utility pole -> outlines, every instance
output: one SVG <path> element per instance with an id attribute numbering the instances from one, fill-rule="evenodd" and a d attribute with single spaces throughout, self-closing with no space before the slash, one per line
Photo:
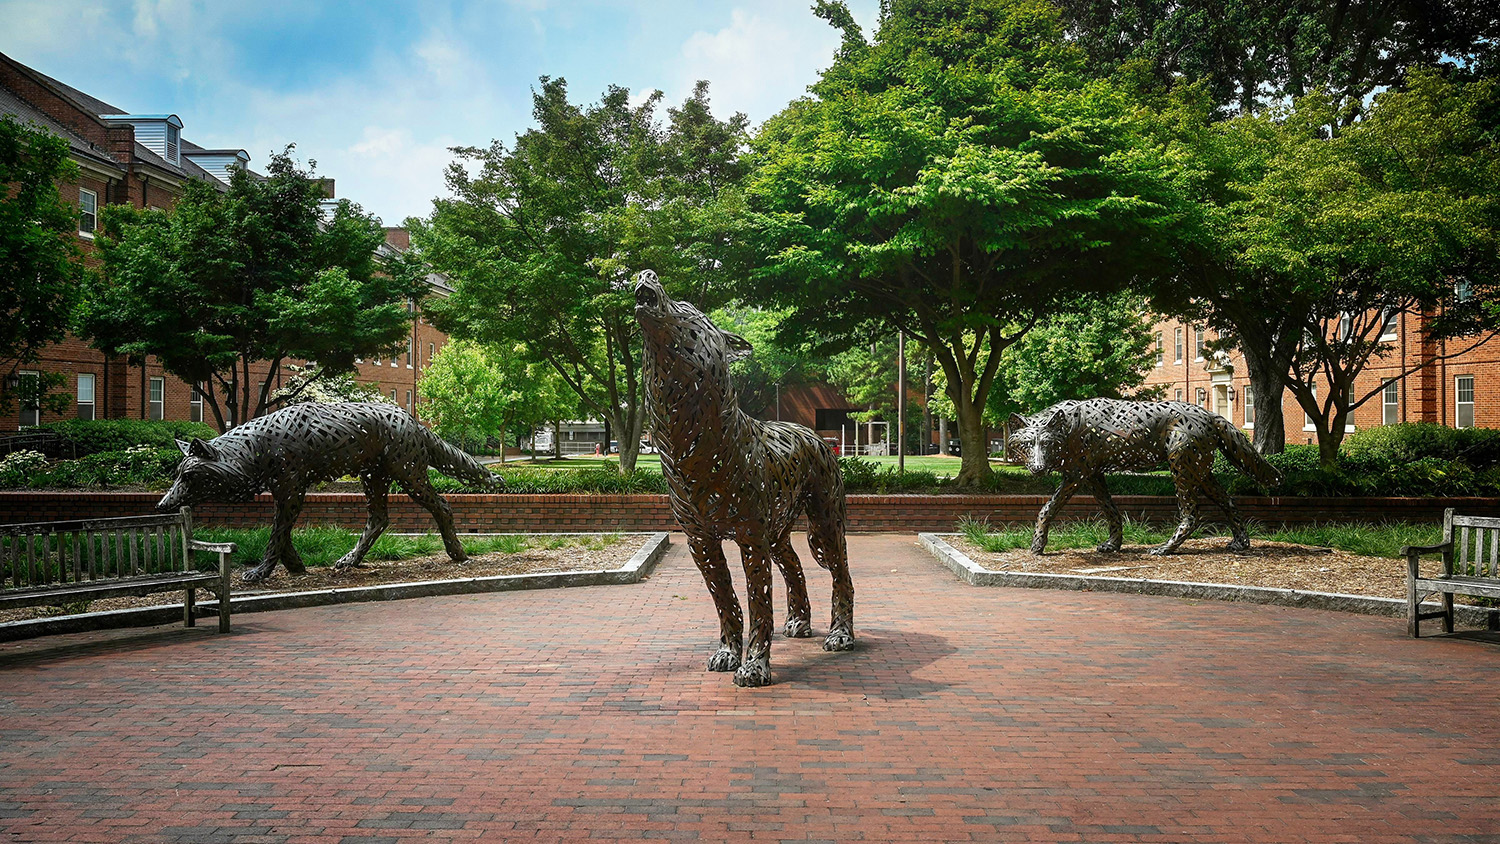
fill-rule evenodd
<path id="1" fill-rule="evenodd" d="M 898 332 L 898 386 L 897 409 L 898 417 L 897 424 L 898 474 L 904 474 L 905 440 L 906 392 L 906 365 L 904 332 Z"/>

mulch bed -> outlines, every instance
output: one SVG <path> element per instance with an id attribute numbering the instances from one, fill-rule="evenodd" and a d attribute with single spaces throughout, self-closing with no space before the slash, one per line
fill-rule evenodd
<path id="1" fill-rule="evenodd" d="M 292 575 L 279 567 L 269 579 L 253 584 L 243 584 L 236 578 L 233 588 L 234 596 L 274 594 L 440 580 L 509 575 L 541 574 L 558 572 L 610 570 L 622 567 L 636 551 L 639 543 L 626 537 L 601 537 L 588 540 L 593 547 L 574 545 L 553 549 L 533 547 L 517 553 L 494 552 L 472 556 L 466 563 L 453 563 L 444 553 L 395 561 L 379 561 L 367 558 L 363 567 L 336 571 L 331 566 L 311 567 L 303 575 Z M 65 609 L 39 607 L 0 611 L 0 622 L 20 621 L 44 616 L 178 604 L 182 602 L 181 590 L 136 597 L 113 598 L 90 602 L 86 611 L 75 606 Z M 200 591 L 200 598 L 209 598 L 206 593 Z"/>
<path id="2" fill-rule="evenodd" d="M 1090 549 L 1051 550 L 1037 556 L 1024 549 L 988 553 L 961 536 L 949 536 L 946 541 L 988 570 L 1164 580 L 1278 588 L 1389 598 L 1405 598 L 1406 561 L 1379 557 L 1364 557 L 1337 550 L 1253 539 L 1249 550 L 1237 552 L 1225 550 L 1226 537 L 1189 539 L 1174 556 L 1154 557 L 1147 553 L 1154 545 L 1128 545 L 1116 553 L 1100 553 Z M 1422 561 L 1436 575 L 1441 565 L 1434 559 Z"/>

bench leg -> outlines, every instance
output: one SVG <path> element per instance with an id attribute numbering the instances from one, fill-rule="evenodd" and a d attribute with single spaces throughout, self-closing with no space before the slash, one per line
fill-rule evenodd
<path id="1" fill-rule="evenodd" d="M 219 623 L 219 633 L 230 633 L 231 588 L 231 581 L 229 561 L 229 555 L 221 552 L 220 557 L 220 589 L 218 597 Z"/>
<path id="2" fill-rule="evenodd" d="M 1454 604 L 1453 593 L 1445 592 L 1443 595 L 1443 622 L 1444 632 L 1450 634 L 1454 632 Z"/>
<path id="3" fill-rule="evenodd" d="M 1420 618 L 1420 598 L 1414 586 L 1408 583 L 1408 635 L 1413 638 L 1419 638 Z"/>
<path id="4" fill-rule="evenodd" d="M 190 628 L 195 626 L 195 589 L 191 587 L 185 588 L 184 611 L 184 626 Z"/>

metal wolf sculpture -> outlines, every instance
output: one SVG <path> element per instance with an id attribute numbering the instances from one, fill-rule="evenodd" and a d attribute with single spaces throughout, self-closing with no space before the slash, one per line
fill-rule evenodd
<path id="1" fill-rule="evenodd" d="M 755 420 L 740 410 L 728 370 L 730 360 L 750 353 L 744 338 L 721 331 L 693 306 L 669 298 L 653 272 L 644 270 L 636 277 L 636 313 L 645 337 L 645 377 L 652 434 L 669 487 L 671 506 L 715 603 L 720 623 L 720 644 L 707 665 L 710 671 L 735 671 L 734 682 L 742 687 L 770 684 L 770 647 L 773 630 L 771 564 L 779 566 L 787 588 L 788 614 L 784 631 L 789 638 L 811 636 L 811 611 L 801 564 L 789 538 L 796 519 L 805 510 L 809 523 L 808 542 L 819 565 L 829 570 L 833 580 L 831 628 L 822 646 L 829 652 L 853 648 L 853 587 L 847 563 L 843 482 L 837 461 L 829 447 L 809 429 L 796 424 Z M 748 585 L 749 648 L 743 652 L 743 617 L 721 545 L 726 538 L 739 544 Z"/>
<path id="2" fill-rule="evenodd" d="M 162 511 L 212 500 L 244 500 L 269 489 L 277 506 L 263 562 L 241 575 L 249 583 L 267 578 L 280 560 L 291 574 L 306 570 L 291 541 L 291 529 L 301 510 L 307 488 L 317 482 L 358 474 L 368 501 L 369 518 L 356 547 L 334 564 L 336 569 L 357 566 L 388 524 L 387 500 L 392 480 L 435 518 L 449 557 L 457 563 L 468 559 L 454 531 L 450 506 L 433 488 L 426 472 L 430 466 L 451 477 L 492 488 L 504 483 L 464 453 L 444 442 L 401 408 L 381 404 L 347 403 L 325 405 L 308 403 L 296 405 L 253 420 L 210 441 L 177 442 L 184 455 L 173 484 L 156 507 Z"/>
<path id="3" fill-rule="evenodd" d="M 1230 523 L 1233 536 L 1227 548 L 1240 551 L 1249 547 L 1248 534 L 1228 494 L 1211 475 L 1215 450 L 1262 485 L 1271 486 L 1279 482 L 1279 475 L 1228 420 L 1194 405 L 1178 402 L 1142 402 L 1107 399 L 1061 402 L 1028 418 L 1013 414 L 1008 444 L 1013 456 L 1024 456 L 1028 470 L 1035 474 L 1057 471 L 1063 476 L 1059 487 L 1039 513 L 1030 551 L 1040 554 L 1046 547 L 1050 524 L 1057 512 L 1080 487 L 1091 493 L 1106 513 L 1110 533 L 1108 541 L 1098 547 L 1101 552 L 1119 551 L 1122 543 L 1122 519 L 1105 486 L 1105 472 L 1150 469 L 1165 462 L 1172 472 L 1181 521 L 1172 537 L 1150 553 L 1162 556 L 1174 552 L 1198 526 L 1198 493 L 1220 506 Z"/>

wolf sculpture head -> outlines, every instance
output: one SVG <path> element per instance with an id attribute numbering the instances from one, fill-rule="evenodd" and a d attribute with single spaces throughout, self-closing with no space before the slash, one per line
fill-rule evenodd
<path id="1" fill-rule="evenodd" d="M 157 510 L 172 511 L 183 506 L 190 506 L 206 501 L 224 501 L 247 500 L 259 491 L 250 474 L 246 462 L 226 455 L 212 443 L 195 437 L 191 442 L 175 441 L 184 456 L 177 469 L 172 485 L 157 505 Z"/>

